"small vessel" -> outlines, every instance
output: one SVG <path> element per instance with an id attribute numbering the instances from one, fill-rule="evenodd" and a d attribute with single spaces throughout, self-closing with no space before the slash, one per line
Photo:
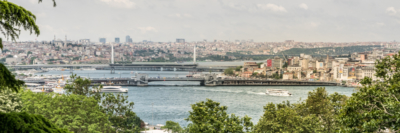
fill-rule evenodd
<path id="1" fill-rule="evenodd" d="M 266 92 L 267 95 L 276 96 L 292 96 L 291 92 L 290 94 L 289 91 L 280 89 L 267 89 Z"/>
<path id="2" fill-rule="evenodd" d="M 102 92 L 113 92 L 111 93 L 115 92 L 119 92 L 126 93 L 128 92 L 128 89 L 123 88 L 120 86 L 103 86 L 103 88 L 99 91 Z"/>

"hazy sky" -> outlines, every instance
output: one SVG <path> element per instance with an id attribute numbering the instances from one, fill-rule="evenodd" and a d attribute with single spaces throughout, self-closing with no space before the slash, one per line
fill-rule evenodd
<path id="1" fill-rule="evenodd" d="M 354 41 L 387 41 L 400 40 L 400 0 L 394 0 L 268 0 L 57 0 L 57 7 L 52 6 L 51 0 L 43 0 L 43 4 L 38 4 L 36 0 L 9 0 L 33 12 L 37 17 L 37 22 L 41 31 L 41 35 L 37 37 L 26 32 L 21 33 L 20 41 L 33 40 L 52 40 L 56 34 L 57 39 L 64 39 L 66 34 L 72 40 L 88 38 L 98 43 L 100 37 L 107 37 L 107 42 L 114 41 L 114 37 L 120 37 L 122 42 L 125 42 L 125 36 L 130 35 L 134 41 L 149 40 L 159 42 L 175 41 L 176 38 L 184 38 L 188 41 L 199 41 L 206 39 L 210 41 L 214 39 L 222 40 L 251 39 L 255 41 L 281 42 L 287 40 L 304 41 L 308 42 L 325 41 L 343 42 Z"/>

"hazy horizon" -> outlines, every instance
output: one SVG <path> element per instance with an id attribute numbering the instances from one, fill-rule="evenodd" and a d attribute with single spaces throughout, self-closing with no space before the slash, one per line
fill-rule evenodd
<path id="1" fill-rule="evenodd" d="M 330 0 L 326 1 L 310 0 L 293 1 L 257 0 L 244 1 L 232 0 L 151 0 L 71 0 L 65 1 L 57 0 L 57 7 L 53 7 L 51 0 L 44 0 L 43 4 L 38 4 L 36 0 L 10 0 L 16 4 L 22 6 L 36 15 L 41 32 L 40 36 L 31 35 L 23 31 L 18 41 L 53 40 L 54 35 L 63 40 L 67 34 L 68 39 L 75 40 L 88 38 L 96 42 L 102 37 L 106 38 L 108 42 L 113 42 L 115 37 L 119 37 L 121 42 L 125 42 L 125 36 L 129 34 L 134 42 L 145 40 L 157 42 L 174 42 L 176 38 L 183 38 L 187 41 L 218 40 L 245 40 L 252 39 L 256 42 L 282 42 L 286 40 L 293 40 L 303 42 L 356 42 L 383 41 L 387 42 L 397 40 L 399 35 L 395 31 L 400 29 L 400 6 L 392 6 L 400 4 L 400 1 L 391 0 L 387 1 L 359 0 L 350 1 L 344 0 Z"/>

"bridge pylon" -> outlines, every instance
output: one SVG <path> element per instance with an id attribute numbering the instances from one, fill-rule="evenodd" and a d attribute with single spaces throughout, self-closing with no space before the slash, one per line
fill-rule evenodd
<path id="1" fill-rule="evenodd" d="M 111 66 L 110 71 L 111 69 L 111 74 L 115 74 L 115 67 Z"/>

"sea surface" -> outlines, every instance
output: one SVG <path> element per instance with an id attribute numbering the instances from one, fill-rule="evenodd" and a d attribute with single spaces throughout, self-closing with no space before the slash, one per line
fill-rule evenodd
<path id="1" fill-rule="evenodd" d="M 189 123 L 183 119 L 187 118 L 191 109 L 191 104 L 209 99 L 219 102 L 224 106 L 228 107 L 227 113 L 233 113 L 238 116 L 243 116 L 247 115 L 251 117 L 254 124 L 258 122 L 259 118 L 263 115 L 263 107 L 269 103 L 280 103 L 284 101 L 289 101 L 293 103 L 306 99 L 308 92 L 313 90 L 319 86 L 226 86 L 210 87 L 200 86 L 198 82 L 150 82 L 148 87 L 135 87 L 137 86 L 127 87 L 130 91 L 125 95 L 129 96 L 128 100 L 135 103 L 133 111 L 144 121 L 150 124 L 165 124 L 166 121 L 171 120 L 180 123 L 183 127 Z M 104 77 L 108 78 L 113 77 L 131 77 L 135 75 L 134 73 L 147 73 L 151 77 L 185 77 L 189 72 L 176 72 L 154 71 L 118 71 L 114 74 L 110 74 L 110 71 L 104 70 L 75 70 L 73 73 L 79 76 L 94 78 L 100 78 Z M 331 86 L 325 86 L 329 94 L 336 92 L 349 96 L 354 92 L 354 88 Z M 294 95 L 293 96 L 287 97 L 282 97 L 265 95 L 266 89 L 285 89 Z M 38 73 L 35 75 L 71 75 L 70 71 L 50 71 L 45 73 Z M 169 85 L 167 86 L 157 86 L 159 85 Z"/>

